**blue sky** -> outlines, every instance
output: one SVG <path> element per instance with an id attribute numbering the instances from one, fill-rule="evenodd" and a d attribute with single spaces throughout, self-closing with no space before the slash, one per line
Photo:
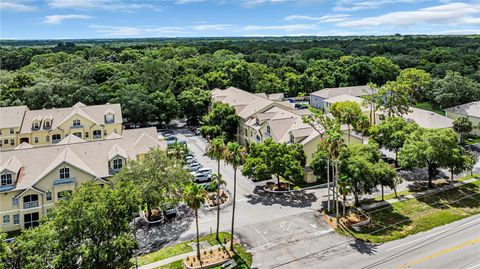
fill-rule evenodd
<path id="1" fill-rule="evenodd" d="M 438 0 L 253 0 L 71 0 L 0 0 L 0 39 L 52 39 L 83 38 L 170 37 L 251 36 L 284 36 L 307 35 L 327 36 L 336 35 L 379 35 L 400 33 L 405 34 L 480 34 L 480 0 L 460 1 Z"/>

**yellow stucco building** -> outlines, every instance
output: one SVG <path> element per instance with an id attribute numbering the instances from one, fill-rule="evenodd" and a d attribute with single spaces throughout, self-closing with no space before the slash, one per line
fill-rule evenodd
<path id="1" fill-rule="evenodd" d="M 103 117 L 109 113 L 121 118 L 119 105 L 106 105 L 96 116 L 76 108 L 64 113 L 65 117 L 57 123 L 53 122 L 51 126 L 52 132 L 48 130 L 40 130 L 25 134 L 17 134 L 17 139 L 24 137 L 43 137 L 61 134 L 62 139 L 43 147 L 35 147 L 25 143 L 20 147 L 0 151 L 0 230 L 11 231 L 37 226 L 41 217 L 48 214 L 50 208 L 67 194 L 86 181 L 93 181 L 98 184 L 107 184 L 109 178 L 121 169 L 128 161 L 140 159 L 152 148 L 166 148 L 164 141 L 159 141 L 155 128 L 149 128 L 135 129 L 122 131 L 121 125 L 115 122 L 111 125 L 99 122 L 99 116 Z M 75 132 L 89 133 L 88 141 L 81 138 Z M 97 139 L 92 136 L 95 130 L 101 130 L 102 137 Z M 71 128 L 74 120 L 80 120 L 80 127 Z M 48 118 L 42 117 L 42 126 Z M 53 113 L 53 121 L 57 115 Z M 118 110 L 110 107 L 116 106 Z"/>
<path id="2" fill-rule="evenodd" d="M 122 136 L 122 116 L 120 104 L 107 104 L 103 105 L 87 106 L 81 103 L 78 103 L 71 107 L 36 110 L 29 110 L 26 106 L 6 107 L 0 108 L 0 150 L 15 148 L 19 146 L 23 143 L 27 143 L 35 147 L 56 144 L 71 133 L 86 141 L 90 141 L 101 140 L 113 133 L 117 133 Z"/>

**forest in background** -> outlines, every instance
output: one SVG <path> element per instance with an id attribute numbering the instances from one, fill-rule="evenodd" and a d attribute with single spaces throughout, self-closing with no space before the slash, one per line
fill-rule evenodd
<path id="1" fill-rule="evenodd" d="M 167 122 L 176 117 L 186 117 L 197 122 L 206 111 L 210 98 L 210 89 L 234 86 L 250 92 L 283 93 L 287 96 L 307 95 L 322 88 L 361 85 L 372 83 L 382 87 L 387 81 L 394 81 L 402 69 L 413 68 L 426 71 L 431 75 L 431 82 L 416 101 L 427 102 L 439 108 L 443 108 L 480 99 L 480 36 L 391 36 L 387 37 L 351 37 L 325 38 L 303 37 L 263 38 L 207 38 L 119 40 L 37 41 L 0 41 L 0 106 L 26 105 L 31 109 L 73 106 L 78 101 L 88 105 L 110 103 L 120 103 L 125 117 L 131 122 L 144 123 L 152 121 Z"/>

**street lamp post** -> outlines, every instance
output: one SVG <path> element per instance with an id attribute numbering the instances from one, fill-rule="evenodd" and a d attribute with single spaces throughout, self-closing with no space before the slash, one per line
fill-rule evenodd
<path id="1" fill-rule="evenodd" d="M 329 213 L 331 209 L 330 206 L 330 168 L 329 160 L 327 157 L 327 198 L 327 209 Z"/>

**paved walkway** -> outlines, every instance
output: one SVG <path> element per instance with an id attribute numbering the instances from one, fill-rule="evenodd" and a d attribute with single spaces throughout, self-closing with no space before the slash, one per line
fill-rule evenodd
<path id="1" fill-rule="evenodd" d="M 478 178 L 472 178 L 467 180 L 459 182 L 454 183 L 454 186 L 449 185 L 442 187 L 428 190 L 407 195 L 397 198 L 387 200 L 361 206 L 360 209 L 365 210 L 369 210 L 380 207 L 384 206 L 401 201 L 404 201 L 410 199 L 421 197 L 425 195 L 427 195 L 441 192 L 452 188 L 457 187 L 479 180 Z"/>
<path id="2" fill-rule="evenodd" d="M 192 252 L 185 253 L 175 256 L 171 257 L 161 260 L 148 264 L 141 266 L 139 266 L 139 269 L 152 269 L 165 265 L 172 263 L 176 261 L 185 259 L 188 256 L 195 256 L 197 255 L 196 251 L 190 251 Z M 219 248 L 219 247 L 223 246 L 227 247 L 227 245 L 223 245 L 217 244 L 216 245 L 210 246 L 207 248 L 202 248 L 201 251 Z"/>

